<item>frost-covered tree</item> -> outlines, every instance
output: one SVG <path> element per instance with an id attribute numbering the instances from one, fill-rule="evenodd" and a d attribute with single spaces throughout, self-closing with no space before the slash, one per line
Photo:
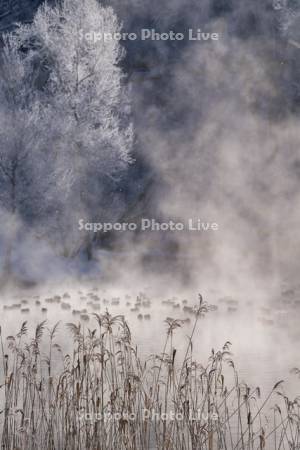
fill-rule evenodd
<path id="1" fill-rule="evenodd" d="M 40 235 L 60 239 L 65 245 L 65 253 L 71 254 L 81 239 L 78 235 L 78 218 L 103 220 L 112 219 L 118 215 L 113 201 L 107 202 L 107 185 L 116 185 L 129 164 L 133 137 L 128 95 L 119 62 L 123 54 L 120 44 L 116 39 L 104 40 L 93 40 L 94 33 L 112 35 L 121 29 L 112 8 L 102 8 L 96 0 L 63 0 L 59 6 L 51 7 L 46 4 L 41 6 L 30 25 L 21 25 L 12 33 L 5 37 L 0 76 L 0 118 L 1 122 L 0 143 L 0 206 L 2 213 L 10 214 L 35 225 Z"/>
<path id="2" fill-rule="evenodd" d="M 9 272 L 11 250 L 19 222 L 29 219 L 30 214 L 37 214 L 42 205 L 38 197 L 39 185 L 38 180 L 43 179 L 41 167 L 46 159 L 41 157 L 40 149 L 45 142 L 42 116 L 39 103 L 34 92 L 32 71 L 20 52 L 20 43 L 16 36 L 9 35 L 4 38 L 4 47 L 0 56 L 1 61 L 0 68 L 0 206 L 0 231 L 2 240 L 6 241 L 4 246 L 4 270 Z"/>
<path id="3" fill-rule="evenodd" d="M 58 172 L 63 175 L 69 188 L 65 193 L 68 213 L 70 220 L 68 237 L 73 226 L 78 223 L 78 218 L 87 216 L 91 220 L 112 220 L 116 211 L 107 205 L 103 192 L 107 183 L 116 183 L 120 175 L 130 161 L 130 154 L 132 143 L 132 128 L 129 122 L 130 114 L 128 98 L 119 63 L 123 54 L 120 44 L 116 39 L 104 40 L 93 39 L 94 35 L 112 36 L 121 29 L 112 8 L 102 8 L 96 0 L 64 0 L 60 7 L 52 8 L 46 5 L 39 9 L 30 31 L 43 50 L 46 59 L 51 66 L 49 78 L 44 88 L 44 92 L 54 112 L 54 121 L 60 137 L 56 150 L 58 154 L 57 165 Z M 59 214 L 59 222 L 66 214 Z"/>
<path id="4" fill-rule="evenodd" d="M 290 38 L 289 33 L 290 35 L 290 29 L 294 25 L 295 21 L 299 19 L 300 5 L 300 0 L 273 0 L 273 8 L 277 11 L 278 15 L 279 26 L 281 34 L 285 37 Z"/>

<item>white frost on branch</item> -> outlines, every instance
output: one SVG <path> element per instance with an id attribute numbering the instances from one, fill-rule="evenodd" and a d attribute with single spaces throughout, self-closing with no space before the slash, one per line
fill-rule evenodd
<path id="1" fill-rule="evenodd" d="M 106 200 L 107 184 L 116 185 L 131 161 L 133 135 L 129 97 L 120 64 L 124 53 L 118 41 L 92 42 L 84 38 L 87 32 L 116 33 L 121 29 L 113 9 L 101 7 L 96 0 L 64 0 L 59 7 L 51 7 L 46 4 L 40 7 L 31 24 L 19 25 L 15 31 L 4 37 L 4 47 L 1 53 L 0 90 L 0 210 L 36 225 L 40 236 L 49 236 L 62 241 L 66 248 L 65 253 L 71 253 L 80 238 L 76 229 L 79 217 L 93 219 L 107 219 L 115 214 L 109 207 Z"/>

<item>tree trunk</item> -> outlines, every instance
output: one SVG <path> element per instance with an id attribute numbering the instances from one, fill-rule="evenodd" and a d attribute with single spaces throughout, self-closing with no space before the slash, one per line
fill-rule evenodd
<path id="1" fill-rule="evenodd" d="M 11 239 L 10 238 L 7 244 L 4 257 L 4 262 L 0 279 L 1 285 L 6 284 L 9 280 L 11 277 L 13 272 L 12 269 L 12 247 L 13 247 Z"/>

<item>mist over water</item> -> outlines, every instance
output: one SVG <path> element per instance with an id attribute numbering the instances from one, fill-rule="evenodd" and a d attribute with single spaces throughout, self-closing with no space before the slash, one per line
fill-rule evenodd
<path id="1" fill-rule="evenodd" d="M 93 313 L 109 311 L 126 317 L 142 358 L 161 352 L 166 331 L 165 317 L 186 320 L 173 340 L 179 355 L 184 355 L 188 335 L 192 332 L 194 315 L 188 308 L 197 305 L 199 292 L 215 308 L 200 320 L 194 338 L 194 352 L 204 366 L 212 349 L 217 350 L 229 341 L 242 380 L 254 386 L 259 385 L 267 392 L 281 379 L 287 381 L 285 391 L 296 396 L 299 391 L 299 380 L 289 372 L 298 364 L 300 296 L 299 271 L 300 249 L 300 170 L 299 101 L 300 73 L 298 69 L 299 50 L 291 42 L 291 27 L 298 23 L 299 11 L 292 4 L 285 8 L 271 3 L 206 0 L 200 3 L 192 0 L 175 1 L 170 4 L 158 2 L 106 0 L 105 5 L 113 7 L 126 32 L 138 32 L 143 28 L 151 28 L 160 33 L 172 31 L 186 33 L 190 29 L 219 34 L 218 41 L 152 41 L 122 42 L 127 54 L 121 64 L 129 100 L 134 128 L 134 140 L 131 162 L 118 181 L 111 179 L 92 186 L 93 201 L 99 197 L 99 210 L 84 208 L 75 195 L 66 198 L 66 220 L 58 244 L 49 235 L 45 239 L 34 224 L 20 215 L 14 218 L 0 206 L 0 270 L 4 268 L 7 243 L 14 239 L 11 250 L 13 274 L 1 281 L 1 312 L 4 319 L 2 335 L 15 335 L 24 319 L 33 327 L 46 318 L 48 325 L 61 320 L 60 336 L 69 351 L 64 323 L 80 322 L 85 330 L 93 329 Z M 184 223 L 183 231 L 143 230 L 105 233 L 78 231 L 78 218 L 92 223 L 115 222 L 138 223 L 144 219 L 158 223 Z M 149 304 L 136 306 L 137 299 L 144 296 Z M 189 220 L 200 229 L 188 229 Z M 73 252 L 64 251 L 71 242 Z M 211 224 L 217 224 L 217 230 L 211 230 Z"/>
<path id="2" fill-rule="evenodd" d="M 78 231 L 78 217 L 101 222 L 110 217 L 117 221 L 147 217 L 163 222 L 172 220 L 186 223 L 189 219 L 218 224 L 218 231 L 147 233 L 114 233 L 115 258 L 108 255 L 110 274 L 115 271 L 112 265 L 114 258 L 117 272 L 123 271 L 126 278 L 127 266 L 144 264 L 146 272 L 156 264 L 168 273 L 174 271 L 185 281 L 191 282 L 224 283 L 234 288 L 243 289 L 254 284 L 278 287 L 288 277 L 293 281 L 297 274 L 299 227 L 298 207 L 299 201 L 299 141 L 295 108 L 297 98 L 291 105 L 292 87 L 298 82 L 292 67 L 291 50 L 286 41 L 283 29 L 288 22 L 283 8 L 275 8 L 271 1 L 263 6 L 257 2 L 241 5 L 233 1 L 228 3 L 207 1 L 199 5 L 191 0 L 166 4 L 115 0 L 107 3 L 115 9 L 126 33 L 149 27 L 158 32 L 185 32 L 189 29 L 218 33 L 219 41 L 152 41 L 122 42 L 126 49 L 124 68 L 129 81 L 136 137 L 134 156 L 136 160 L 118 190 L 108 196 L 103 210 L 114 209 L 110 214 L 97 213 L 92 216 L 70 198 L 70 217 L 66 220 L 64 233 L 66 241 L 85 239 Z M 33 267 L 32 261 L 45 260 L 51 266 L 51 252 L 43 240 L 26 249 L 28 256 L 26 264 Z M 100 272 L 105 260 L 105 251 L 99 259 Z M 155 263 L 147 266 L 148 253 Z M 125 251 L 125 263 L 119 253 Z M 170 259 L 170 264 L 164 264 L 164 258 Z M 106 191 L 99 190 L 99 199 Z M 24 233 L 31 232 L 27 224 Z"/>

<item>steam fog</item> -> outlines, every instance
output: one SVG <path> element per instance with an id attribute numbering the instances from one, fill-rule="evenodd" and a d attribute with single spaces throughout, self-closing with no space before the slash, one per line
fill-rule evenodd
<path id="1" fill-rule="evenodd" d="M 168 316 L 189 319 L 189 312 L 184 310 L 184 299 L 191 305 L 196 304 L 198 293 L 218 308 L 202 320 L 196 340 L 197 350 L 203 359 L 207 358 L 211 348 L 219 348 L 230 339 L 243 377 L 268 389 L 281 378 L 291 381 L 289 388 L 293 393 L 298 389 L 289 372 L 297 363 L 299 299 L 300 217 L 300 176 L 299 95 L 300 82 L 298 38 L 294 32 L 300 19 L 297 2 L 276 2 L 202 1 L 146 2 L 135 0 L 106 0 L 105 5 L 113 7 L 126 32 L 136 32 L 142 28 L 153 28 L 161 32 L 168 31 L 185 32 L 190 28 L 219 34 L 219 41 L 151 41 L 123 42 L 127 54 L 121 64 L 125 76 L 126 96 L 121 109 L 133 121 L 134 137 L 131 152 L 132 160 L 117 183 L 107 177 L 89 187 L 93 197 L 88 207 L 80 202 L 76 193 L 61 199 L 64 222 L 56 241 L 33 220 L 13 215 L 0 202 L 1 232 L 0 249 L 3 269 L 8 244 L 12 239 L 12 273 L 1 282 L 6 335 L 16 333 L 23 317 L 35 324 L 45 317 L 51 323 L 56 321 L 69 322 L 72 310 L 94 312 L 87 303 L 89 292 L 95 287 L 101 300 L 100 310 L 126 314 L 142 353 L 157 352 L 162 348 L 158 339 L 165 331 L 164 318 Z M 79 218 L 89 222 L 139 222 L 144 217 L 163 223 L 171 221 L 187 223 L 189 219 L 218 225 L 218 231 L 151 231 L 96 233 L 78 231 Z M 140 318 L 134 308 L 135 298 L 142 290 L 151 300 L 150 319 Z M 70 293 L 70 310 L 55 303 L 48 305 L 44 298 Z M 179 335 L 175 345 L 183 347 L 191 322 Z M 72 251 L 66 255 L 64 245 L 69 248 L 71 242 Z M 258 382 L 256 375 L 259 371 L 264 375 Z M 20 306 L 21 298 L 29 301 Z M 77 193 L 86 185 L 80 184 Z"/>

